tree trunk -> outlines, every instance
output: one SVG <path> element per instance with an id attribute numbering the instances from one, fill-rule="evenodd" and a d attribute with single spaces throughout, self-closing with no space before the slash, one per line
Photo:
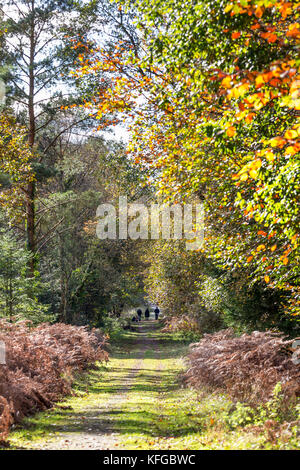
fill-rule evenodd
<path id="1" fill-rule="evenodd" d="M 28 105 L 29 127 L 28 142 L 32 150 L 34 146 L 36 134 L 35 123 L 34 97 L 35 85 L 34 69 L 35 49 L 35 29 L 34 6 L 34 0 L 32 0 L 32 15 L 30 37 L 30 49 L 29 72 L 29 96 Z M 35 264 L 36 244 L 35 221 L 35 182 L 33 181 L 28 185 L 27 190 L 26 210 L 27 228 L 26 226 L 27 234 L 27 249 L 31 252 L 32 256 L 29 262 L 29 277 L 34 277 Z"/>
<path id="2" fill-rule="evenodd" d="M 60 287 L 61 291 L 60 304 L 60 321 L 67 323 L 68 321 L 68 292 L 69 286 L 68 277 L 65 268 L 65 261 L 64 244 L 64 239 L 60 236 L 58 237 L 59 243 L 60 268 Z"/>

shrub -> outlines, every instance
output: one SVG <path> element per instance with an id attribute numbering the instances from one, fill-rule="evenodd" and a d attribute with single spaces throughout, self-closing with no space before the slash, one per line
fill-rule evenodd
<path id="1" fill-rule="evenodd" d="M 16 241 L 13 234 L 0 229 L 0 316 L 12 321 L 19 320 L 27 320 L 36 325 L 43 322 L 53 322 L 56 316 L 48 312 L 48 306 L 42 304 L 39 300 L 39 296 L 43 290 L 41 286 L 38 272 L 35 272 L 35 278 L 28 278 L 27 274 L 28 265 L 32 255 Z M 0 223 L 3 223 L 2 218 L 2 214 L 0 214 Z"/>
<path id="2" fill-rule="evenodd" d="M 184 375 L 184 379 L 186 383 L 196 387 L 206 385 L 225 390 L 231 397 L 254 405 L 269 400 L 277 383 L 281 383 L 283 396 L 287 399 L 291 397 L 300 396 L 300 368 L 292 360 L 292 354 L 290 350 L 293 340 L 285 340 L 284 334 L 269 332 L 255 332 L 236 337 L 230 328 L 213 334 L 206 334 L 200 342 L 191 345 L 188 359 L 190 367 Z"/>
<path id="3" fill-rule="evenodd" d="M 18 422 L 25 416 L 50 407 L 65 395 L 70 393 L 72 379 L 74 371 L 83 371 L 97 361 L 109 360 L 104 349 L 106 338 L 99 330 L 89 330 L 85 327 L 79 327 L 58 323 L 53 325 L 42 324 L 35 328 L 30 328 L 26 322 L 11 324 L 1 320 L 0 325 L 0 341 L 4 341 L 6 346 L 6 365 L 0 365 L 0 437 L 5 439 L 12 423 Z"/>
<path id="4" fill-rule="evenodd" d="M 193 341 L 198 340 L 201 336 L 201 328 L 200 330 L 198 319 L 188 316 L 183 315 L 179 317 L 175 316 L 169 317 L 165 317 L 163 320 L 164 325 L 161 332 L 168 333 L 173 333 L 177 334 L 181 338 L 185 340 Z"/>

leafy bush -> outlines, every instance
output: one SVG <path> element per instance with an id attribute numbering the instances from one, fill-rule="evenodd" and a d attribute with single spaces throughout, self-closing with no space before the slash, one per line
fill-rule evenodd
<path id="1" fill-rule="evenodd" d="M 11 233 L 0 229 L 0 312 L 0 316 L 11 320 L 29 320 L 34 324 L 38 324 L 44 322 L 50 322 L 55 320 L 55 315 L 48 313 L 48 307 L 40 302 L 38 298 L 41 290 L 41 287 L 37 271 L 34 278 L 28 278 L 27 274 L 28 266 L 31 256 L 28 250 L 19 244 Z"/>
<path id="2" fill-rule="evenodd" d="M 172 317 L 167 317 L 163 320 L 164 324 L 163 329 L 162 327 L 162 332 L 167 333 L 174 333 L 178 334 L 180 338 L 191 341 L 199 339 L 201 335 L 201 331 L 199 327 L 198 319 L 194 318 L 190 316 L 184 316 L 178 317 L 174 316 Z"/>
<path id="3" fill-rule="evenodd" d="M 280 449 L 284 448 L 287 443 L 293 447 L 298 448 L 300 431 L 300 403 L 296 404 L 286 399 L 285 395 L 282 391 L 282 386 L 280 382 L 275 386 L 270 399 L 266 402 L 254 408 L 244 403 L 237 402 L 233 408 L 232 407 L 223 414 L 224 421 L 230 430 L 247 427 L 250 432 L 256 434 L 264 434 L 265 440 L 273 445 L 276 444 Z"/>
<path id="4" fill-rule="evenodd" d="M 249 285 L 249 280 L 244 272 L 227 273 L 215 270 L 199 277 L 198 284 L 202 307 L 201 312 L 206 311 L 219 317 L 223 323 L 223 327 L 229 327 L 238 332 L 250 332 L 255 329 L 262 330 L 270 329 L 275 327 L 279 330 L 291 335 L 295 335 L 299 334 L 299 323 L 295 318 L 284 313 L 284 306 L 287 301 L 287 296 L 285 292 L 281 290 L 271 289 L 264 285 L 257 283 L 253 283 Z M 210 333 L 212 330 L 204 331 Z"/>
<path id="5" fill-rule="evenodd" d="M 147 254 L 147 261 L 151 263 L 146 272 L 145 287 L 150 299 L 157 303 L 168 317 L 183 317 L 182 325 L 186 332 L 185 324 L 186 320 L 191 323 L 195 320 L 201 333 L 210 333 L 230 326 L 238 333 L 275 328 L 290 335 L 298 335 L 300 331 L 296 317 L 286 314 L 284 310 L 290 294 L 285 291 L 268 287 L 266 283 L 250 282 L 247 271 L 243 269 L 226 270 L 219 267 L 209 258 L 197 252 L 187 252 L 184 245 L 178 241 L 152 243 L 149 248 Z M 173 323 L 180 324 L 180 319 L 176 322 L 174 318 Z"/>

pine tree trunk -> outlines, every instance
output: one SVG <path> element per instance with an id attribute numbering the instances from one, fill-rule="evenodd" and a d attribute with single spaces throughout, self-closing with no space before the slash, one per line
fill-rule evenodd
<path id="1" fill-rule="evenodd" d="M 60 268 L 60 286 L 61 290 L 60 307 L 60 321 L 67 323 L 68 319 L 68 278 L 66 274 L 65 267 L 65 262 L 64 243 L 63 239 L 60 235 L 59 238 L 59 246 Z"/>
<path id="2" fill-rule="evenodd" d="M 33 149 L 35 142 L 36 133 L 35 124 L 34 96 L 35 86 L 34 68 L 35 50 L 35 23 L 34 14 L 32 14 L 30 38 L 30 51 L 29 74 L 29 98 L 28 105 L 29 127 L 29 133 L 28 138 L 29 146 Z M 35 182 L 33 181 L 28 185 L 27 190 L 26 210 L 27 228 L 27 249 L 31 252 L 32 256 L 29 262 L 29 277 L 33 277 L 35 268 L 36 241 L 35 226 Z M 34 10 L 34 0 L 32 2 L 32 13 Z"/>

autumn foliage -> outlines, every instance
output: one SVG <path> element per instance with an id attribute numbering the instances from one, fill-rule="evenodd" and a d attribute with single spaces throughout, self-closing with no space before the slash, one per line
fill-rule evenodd
<path id="1" fill-rule="evenodd" d="M 99 87 L 99 93 L 90 105 L 97 112 L 100 122 L 106 116 L 114 116 L 130 125 L 131 139 L 128 149 L 130 156 L 148 175 L 150 185 L 155 180 L 159 194 L 167 201 L 181 201 L 198 195 L 206 207 L 206 243 L 203 251 L 221 269 L 242 271 L 251 283 L 259 283 L 268 288 L 290 291 L 290 298 L 284 309 L 291 317 L 299 315 L 299 207 L 300 67 L 298 50 L 300 37 L 299 2 L 288 2 L 284 0 L 249 0 L 182 2 L 170 0 L 163 3 L 157 0 L 128 2 L 119 0 L 120 9 L 136 8 L 142 46 L 139 51 L 120 42 L 113 51 L 94 50 L 83 56 L 77 70 L 78 77 L 102 72 L 108 84 L 105 89 Z"/>
<path id="2" fill-rule="evenodd" d="M 190 346 L 190 352 L 188 357 L 189 367 L 184 376 L 185 382 L 195 387 L 208 386 L 225 391 L 235 400 L 245 401 L 254 405 L 269 400 L 276 384 L 280 382 L 282 386 L 282 392 L 287 399 L 300 395 L 300 374 L 299 365 L 293 362 L 291 346 L 293 342 L 285 339 L 282 335 L 270 332 L 261 332 L 255 331 L 251 334 L 244 334 L 240 337 L 236 337 L 231 329 L 227 329 L 214 334 L 207 334 L 201 341 Z"/>
<path id="3" fill-rule="evenodd" d="M 75 372 L 83 371 L 97 361 L 107 361 L 108 357 L 104 349 L 106 338 L 99 330 L 89 330 L 84 327 L 78 327 L 59 323 L 54 325 L 42 324 L 33 329 L 28 327 L 24 321 L 14 325 L 1 320 L 0 329 L 0 341 L 4 341 L 6 348 L 6 365 L 0 365 L 0 437 L 6 437 L 12 424 L 20 422 L 23 417 L 51 407 L 54 403 L 70 393 Z"/>
<path id="4" fill-rule="evenodd" d="M 0 184 L 0 205 L 8 214 L 12 220 L 15 220 L 23 214 L 23 207 L 26 195 L 25 189 L 27 184 L 34 180 L 34 176 L 33 171 L 31 166 L 34 156 L 26 142 L 26 129 L 16 123 L 10 115 L 0 114 L 0 170 L 2 177 Z"/>

